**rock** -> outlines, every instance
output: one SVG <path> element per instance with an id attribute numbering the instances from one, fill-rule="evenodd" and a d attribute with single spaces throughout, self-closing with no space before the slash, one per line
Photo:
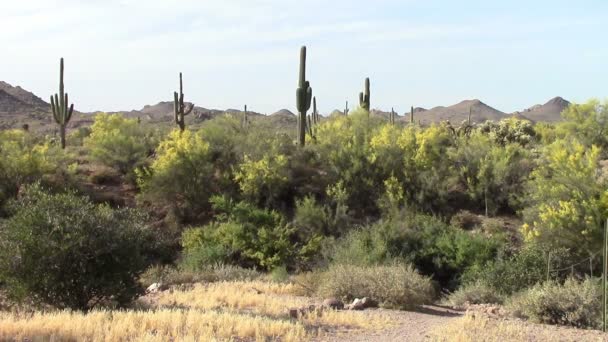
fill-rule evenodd
<path id="1" fill-rule="evenodd" d="M 367 308 L 377 307 L 378 303 L 370 298 L 366 297 L 365 297 L 361 299 L 357 298 L 350 304 L 345 307 L 348 310 L 363 310 Z"/>
<path id="2" fill-rule="evenodd" d="M 151 293 L 149 294 L 156 293 L 163 291 L 167 289 L 167 286 L 159 282 L 160 283 L 154 283 L 149 286 L 146 290 L 146 293 Z"/>
<path id="3" fill-rule="evenodd" d="M 328 298 L 324 300 L 322 305 L 325 307 L 336 310 L 342 310 L 344 307 L 344 303 L 341 301 L 335 298 Z"/>
<path id="4" fill-rule="evenodd" d="M 310 306 L 298 308 L 291 308 L 287 311 L 290 317 L 295 319 L 308 315 L 312 313 L 319 315 L 323 312 L 323 307 L 318 307 L 314 305 L 310 305 Z"/>

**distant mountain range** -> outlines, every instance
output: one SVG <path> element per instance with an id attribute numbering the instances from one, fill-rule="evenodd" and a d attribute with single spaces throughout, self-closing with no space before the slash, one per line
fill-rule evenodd
<path id="1" fill-rule="evenodd" d="M 473 122 L 482 122 L 488 120 L 498 120 L 509 117 L 514 116 L 536 122 L 557 122 L 561 120 L 561 112 L 571 103 L 560 97 L 556 97 L 543 104 L 538 104 L 524 110 L 512 113 L 506 113 L 496 109 L 476 99 L 472 100 L 466 100 L 450 106 L 440 106 L 428 109 L 418 107 L 414 108 L 414 119 L 424 124 L 428 124 L 448 120 L 453 123 L 459 123 L 468 118 L 469 112 Z M 26 123 L 33 127 L 44 129 L 52 129 L 52 121 L 49 104 L 34 94 L 18 86 L 13 86 L 0 80 L 0 129 L 20 127 Z M 129 117 L 138 118 L 152 122 L 170 122 L 173 118 L 173 102 L 160 102 L 154 105 L 146 105 L 142 109 L 120 112 Z M 288 109 L 282 109 L 269 115 L 248 111 L 248 114 L 261 119 L 265 118 L 273 123 L 288 124 L 296 122 L 296 115 Z M 219 110 L 195 106 L 189 120 L 203 121 L 225 113 L 242 114 L 243 110 L 233 109 Z M 94 113 L 82 113 L 76 112 L 68 127 L 77 127 L 90 124 Z M 374 109 L 371 114 L 388 118 L 390 112 Z M 396 116 L 398 121 L 409 121 L 409 111 Z M 326 115 L 339 115 L 344 112 L 337 109 Z"/>

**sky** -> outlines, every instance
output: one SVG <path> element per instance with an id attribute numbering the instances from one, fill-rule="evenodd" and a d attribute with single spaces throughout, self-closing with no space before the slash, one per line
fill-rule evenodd
<path id="1" fill-rule="evenodd" d="M 295 89 L 297 84 L 300 45 L 307 45 L 307 75 L 322 114 L 344 108 L 345 101 L 355 108 L 366 77 L 371 77 L 371 107 L 404 113 L 412 106 L 430 108 L 476 98 L 504 112 L 520 110 L 559 96 L 578 103 L 593 97 L 606 98 L 608 74 L 608 0 L 559 0 L 497 1 L 381 0 L 365 1 L 349 0 L 144 0 L 0 0 L 0 80 L 22 87 L 45 99 L 58 88 L 59 58 L 65 57 L 65 86 L 78 111 L 115 111 L 139 109 L 148 104 L 172 100 L 172 94 L 178 87 L 178 73 L 183 71 L 185 98 L 204 108 L 241 108 L 245 104 L 253 111 L 270 114 L 282 108 L 295 111 Z"/>

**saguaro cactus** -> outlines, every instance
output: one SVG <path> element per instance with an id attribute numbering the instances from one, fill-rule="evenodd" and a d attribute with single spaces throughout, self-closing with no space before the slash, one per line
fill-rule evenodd
<path id="1" fill-rule="evenodd" d="M 414 121 L 414 108 L 415 107 L 411 106 L 410 115 L 410 123 L 412 126 L 415 122 Z"/>
<path id="2" fill-rule="evenodd" d="M 359 97 L 359 101 L 360 107 L 364 109 L 369 112 L 371 107 L 370 106 L 370 82 L 369 78 L 365 78 L 365 85 L 364 92 L 360 92 Z"/>
<path id="3" fill-rule="evenodd" d="M 248 119 L 247 110 L 247 105 L 244 105 L 244 109 L 242 121 L 242 128 L 247 128 L 249 123 Z"/>
<path id="4" fill-rule="evenodd" d="M 64 61 L 62 57 L 60 60 L 60 75 L 59 94 L 51 95 L 50 99 L 51 101 L 51 106 L 55 122 L 60 126 L 60 132 L 61 146 L 64 150 L 66 146 L 66 125 L 70 120 L 72 116 L 73 110 L 73 104 L 68 106 L 68 94 L 64 92 L 64 85 L 63 81 L 64 69 Z"/>
<path id="5" fill-rule="evenodd" d="M 185 119 L 184 121 L 185 116 L 191 113 L 194 107 L 194 104 L 185 105 L 184 100 L 183 87 L 182 74 L 180 71 L 179 75 L 180 81 L 180 85 L 179 94 L 176 92 L 174 92 L 174 116 L 176 124 L 178 125 L 181 131 L 185 131 Z"/>
<path id="6" fill-rule="evenodd" d="M 348 105 L 348 101 L 346 101 L 345 109 L 344 110 L 344 114 L 345 116 L 348 115 L 349 110 Z"/>
<path id="7" fill-rule="evenodd" d="M 300 52 L 299 77 L 296 93 L 296 101 L 298 113 L 298 142 L 301 147 L 305 146 L 306 124 L 307 117 L 306 113 L 310 108 L 312 97 L 312 89 L 309 82 L 306 79 L 306 47 L 302 45 Z"/>
<path id="8" fill-rule="evenodd" d="M 391 125 L 394 125 L 395 123 L 395 117 L 396 115 L 393 108 L 391 108 L 391 111 L 389 115 L 389 121 Z"/>

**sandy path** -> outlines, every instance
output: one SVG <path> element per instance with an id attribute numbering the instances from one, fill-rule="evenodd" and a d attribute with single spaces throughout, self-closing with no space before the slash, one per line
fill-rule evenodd
<path id="1" fill-rule="evenodd" d="M 360 341 L 381 342 L 406 341 L 411 342 L 428 340 L 428 336 L 431 331 L 453 319 L 463 316 L 462 312 L 451 309 L 433 305 L 428 305 L 416 312 L 379 309 L 371 310 L 365 310 L 366 314 L 373 315 L 382 314 L 390 317 L 391 321 L 395 322 L 395 326 L 387 329 L 375 331 L 363 331 L 339 333 L 332 334 L 319 339 L 317 341 L 337 341 L 360 342 Z"/>

